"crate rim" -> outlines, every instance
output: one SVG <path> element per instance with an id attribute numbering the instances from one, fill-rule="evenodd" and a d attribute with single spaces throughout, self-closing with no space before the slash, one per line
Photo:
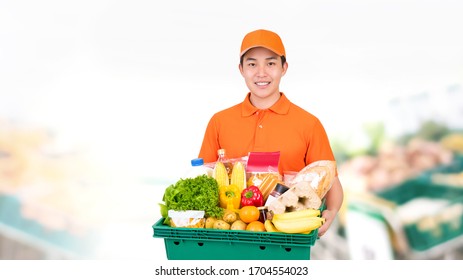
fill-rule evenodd
<path id="1" fill-rule="evenodd" d="M 153 238 L 162 238 L 174 240 L 190 240 L 206 242 L 212 241 L 219 242 L 227 242 L 232 243 L 236 242 L 269 245 L 308 247 L 314 246 L 318 238 L 318 228 L 309 234 L 293 234 L 277 232 L 255 232 L 243 230 L 222 230 L 199 228 L 173 228 L 163 224 L 164 218 L 160 218 L 156 223 L 152 225 L 153 233 Z M 201 237 L 194 235 L 189 236 L 186 234 L 190 231 L 197 233 L 202 233 Z M 254 234 L 256 238 L 251 238 Z"/>

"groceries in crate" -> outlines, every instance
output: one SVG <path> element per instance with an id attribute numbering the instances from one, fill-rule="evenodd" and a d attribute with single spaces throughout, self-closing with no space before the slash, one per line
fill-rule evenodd
<path id="1" fill-rule="evenodd" d="M 205 222 L 205 229 L 238 230 L 250 230 L 247 228 L 252 222 L 259 221 L 260 213 L 257 207 L 253 206 L 245 206 L 235 210 L 225 209 L 222 216 L 217 218 L 213 217 L 208 217 Z"/>
<path id="2" fill-rule="evenodd" d="M 225 166 L 222 162 L 216 162 L 215 167 L 214 165 L 213 173 L 212 177 L 217 181 L 219 187 L 226 186 L 228 186 L 230 183 L 230 179 L 228 175 L 228 172 Z"/>
<path id="3" fill-rule="evenodd" d="M 230 180 L 230 183 L 237 186 L 240 190 L 241 192 L 246 186 L 246 172 L 244 164 L 240 161 L 238 161 L 234 163 L 232 172 Z"/>
<path id="4" fill-rule="evenodd" d="M 224 166 L 227 172 L 228 177 L 231 178 L 232 174 L 233 167 L 233 163 L 230 160 L 226 154 L 226 150 L 224 149 L 220 149 L 217 151 L 218 157 L 217 162 L 221 162 Z"/>
<path id="5" fill-rule="evenodd" d="M 241 200 L 241 190 L 235 184 L 231 184 L 229 185 L 223 185 L 219 187 L 219 192 L 220 200 L 219 198 L 220 207 L 231 210 L 238 209 L 240 208 Z"/>
<path id="6" fill-rule="evenodd" d="M 225 210 L 222 219 L 226 222 L 231 224 L 233 223 L 239 219 L 238 213 L 237 212 L 233 210 L 227 210 L 229 209 Z"/>
<path id="7" fill-rule="evenodd" d="M 270 216 L 264 222 L 267 231 L 272 232 L 295 233 L 310 233 L 322 226 L 325 221 L 321 216 L 321 212 L 322 200 L 332 185 L 335 175 L 335 168 L 336 166 L 334 161 L 316 161 L 298 172 L 285 191 L 275 199 L 268 203 L 268 209 Z"/>
<path id="8" fill-rule="evenodd" d="M 308 165 L 298 172 L 295 177 L 291 182 L 289 189 L 282 194 L 276 199 L 268 204 L 269 210 L 276 214 L 280 214 L 286 212 L 298 211 L 306 209 L 316 209 L 320 208 L 322 204 L 322 200 L 332 185 L 335 177 L 336 162 L 324 160 L 314 162 Z"/>
<path id="9" fill-rule="evenodd" d="M 268 173 L 264 174 L 259 185 L 258 183 L 259 188 L 263 194 L 264 200 L 266 203 L 270 194 L 281 180 L 280 181 L 279 176 L 272 172 L 273 173 Z"/>
<path id="10" fill-rule="evenodd" d="M 321 199 L 307 181 L 302 181 L 291 186 L 289 190 L 284 193 L 276 199 L 268 204 L 268 209 L 276 214 L 281 214 L 287 212 L 299 211 L 306 209 L 317 209 L 321 207 L 322 203 Z"/>
<path id="11" fill-rule="evenodd" d="M 309 233 L 321 226 L 324 221 L 320 214 L 322 199 L 331 186 L 335 173 L 335 161 L 318 161 L 311 164 L 296 173 L 288 185 L 285 185 L 278 171 L 279 152 L 265 153 L 250 153 L 248 160 L 232 159 L 222 159 L 213 163 L 210 175 L 202 175 L 192 178 L 183 178 L 166 188 L 161 205 L 161 212 L 165 220 L 164 224 L 174 227 L 203 227 L 207 229 L 230 230 L 265 231 L 288 233 Z M 204 211 L 203 217 L 190 217 L 182 222 L 173 220 L 173 216 L 166 213 L 181 213 L 188 214 Z M 231 170 L 227 170 L 226 163 L 230 163 Z M 224 150 L 218 153 L 223 155 Z"/>
<path id="12" fill-rule="evenodd" d="M 230 225 L 230 224 L 221 219 L 217 220 L 213 223 L 213 229 L 225 230 L 229 230 L 231 226 Z"/>
<path id="13" fill-rule="evenodd" d="M 232 184 L 238 187 L 241 192 L 246 186 L 246 178 L 245 167 L 241 161 L 236 161 L 233 165 L 231 176 L 229 176 L 226 166 L 221 162 L 217 161 L 214 166 L 213 170 L 212 177 L 218 181 L 219 187 L 224 186 L 228 186 L 226 185 Z"/>
<path id="14" fill-rule="evenodd" d="M 246 227 L 246 230 L 249 231 L 260 232 L 264 232 L 266 231 L 264 223 L 263 223 L 260 221 L 252 221 L 254 222 L 250 222 Z"/>
<path id="15" fill-rule="evenodd" d="M 278 168 L 280 153 L 278 152 L 250 152 L 249 155 L 246 167 L 247 186 L 255 185 L 256 186 L 260 186 L 268 176 L 272 176 L 281 181 L 282 177 L 278 170 Z M 265 194 L 262 190 L 262 192 L 266 198 L 271 190 L 269 190 Z"/>
<path id="16" fill-rule="evenodd" d="M 175 227 L 198 228 L 203 228 L 205 225 L 205 221 L 206 219 L 204 218 L 205 212 L 203 211 L 198 211 L 188 210 L 184 211 L 168 210 L 168 214 L 170 226 Z"/>
<path id="17" fill-rule="evenodd" d="M 163 197 L 163 203 L 160 203 L 161 211 L 161 215 L 166 219 L 165 223 L 168 224 L 168 210 L 198 210 L 205 211 L 206 217 L 219 217 L 223 215 L 224 209 L 219 206 L 219 185 L 215 179 L 206 175 L 201 175 L 194 178 L 190 178 L 180 179 L 175 183 L 166 188 Z"/>
<path id="18" fill-rule="evenodd" d="M 184 177 L 187 178 L 192 178 L 196 177 L 200 175 L 209 175 L 209 173 L 208 169 L 204 164 L 204 160 L 201 158 L 196 158 L 191 160 L 191 166 L 190 168 Z"/>
<path id="19" fill-rule="evenodd" d="M 263 196 L 260 190 L 257 186 L 252 185 L 244 189 L 241 194 L 241 206 L 254 206 L 259 207 L 264 205 L 264 201 Z"/>
<path id="20" fill-rule="evenodd" d="M 296 184 L 300 182 L 309 182 L 311 187 L 317 194 L 322 199 L 330 189 L 333 183 L 336 173 L 336 162 L 327 160 L 319 160 L 321 161 L 316 161 L 308 165 L 298 172 L 294 178 L 291 182 L 292 185 Z"/>
<path id="21" fill-rule="evenodd" d="M 270 232 L 297 233 L 303 233 L 307 234 L 320 227 L 324 224 L 325 219 L 320 217 L 320 209 L 306 209 L 301 211 L 286 212 L 279 214 L 274 214 L 271 219 L 267 219 L 264 223 L 266 230 Z"/>
<path id="22" fill-rule="evenodd" d="M 230 229 L 233 230 L 246 230 L 247 224 L 241 220 L 236 220 L 236 221 L 232 223 Z"/>
<path id="23" fill-rule="evenodd" d="M 250 205 L 246 206 L 244 206 L 240 209 L 239 214 L 240 219 L 246 223 L 248 223 L 259 220 L 260 216 L 260 212 L 258 207 Z"/>
<path id="24" fill-rule="evenodd" d="M 273 189 L 270 193 L 265 201 L 265 205 L 267 206 L 270 204 L 288 190 L 290 189 L 282 183 L 276 183 L 278 184 L 274 185 Z"/>

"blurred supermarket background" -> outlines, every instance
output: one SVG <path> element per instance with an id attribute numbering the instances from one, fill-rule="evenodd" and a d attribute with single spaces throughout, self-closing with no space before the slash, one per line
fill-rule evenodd
<path id="1" fill-rule="evenodd" d="M 328 234 L 317 242 L 312 250 L 312 259 L 463 259 L 463 71 L 462 4 L 457 1 L 292 1 L 274 11 L 278 1 L 234 1 L 230 4 L 207 1 L 59 1 L 7 1 L 0 2 L 0 259 L 165 259 L 163 240 L 152 238 L 151 225 L 160 218 L 158 204 L 165 188 L 185 173 L 191 159 L 197 156 L 206 124 L 213 113 L 242 100 L 247 90 L 237 69 L 239 45 L 244 34 L 256 28 L 273 29 L 281 35 L 286 45 L 290 67 L 280 86 L 290 100 L 318 116 L 325 125 L 337 157 L 340 177 L 346 192 L 345 203 L 336 222 Z"/>

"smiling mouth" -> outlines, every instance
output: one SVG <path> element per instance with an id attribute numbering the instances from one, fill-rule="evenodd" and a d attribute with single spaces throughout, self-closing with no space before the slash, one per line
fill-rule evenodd
<path id="1" fill-rule="evenodd" d="M 255 84 L 258 86 L 265 86 L 270 84 L 270 82 L 256 82 Z"/>

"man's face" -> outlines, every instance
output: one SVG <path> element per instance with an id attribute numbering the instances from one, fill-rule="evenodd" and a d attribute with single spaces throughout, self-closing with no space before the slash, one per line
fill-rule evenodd
<path id="1" fill-rule="evenodd" d="M 287 68 L 287 63 L 282 65 L 280 56 L 265 48 L 257 47 L 248 51 L 243 58 L 243 64 L 239 66 L 241 73 L 245 80 L 245 82 L 251 93 L 256 98 L 262 100 L 279 98 L 280 91 L 279 90 L 279 86 L 281 78 L 286 72 Z"/>

